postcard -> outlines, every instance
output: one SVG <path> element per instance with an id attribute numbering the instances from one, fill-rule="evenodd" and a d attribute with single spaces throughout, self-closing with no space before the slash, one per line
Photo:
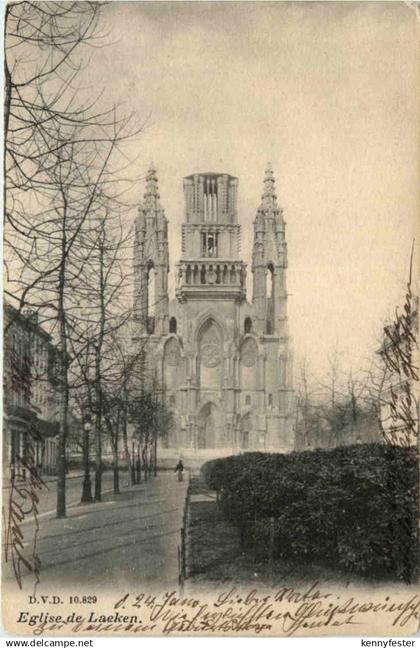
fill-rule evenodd
<path id="1" fill-rule="evenodd" d="M 418 298 L 419 137 L 418 6 L 408 2 L 74 2 L 26 0 L 5 5 L 3 303 L 4 340 L 2 586 L 3 627 L 10 636 L 247 636 L 252 637 L 413 636 L 419 625 Z"/>

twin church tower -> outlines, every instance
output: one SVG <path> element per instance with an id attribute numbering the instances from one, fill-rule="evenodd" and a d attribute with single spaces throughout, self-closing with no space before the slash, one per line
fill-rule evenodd
<path id="1" fill-rule="evenodd" d="M 286 272 L 287 264 L 287 248 L 283 215 L 277 201 L 273 171 L 268 165 L 265 174 L 262 198 L 255 217 L 252 261 L 253 287 L 251 303 L 246 298 L 246 265 L 240 257 L 241 226 L 238 219 L 237 201 L 238 179 L 228 174 L 210 173 L 193 174 L 184 178 L 185 218 L 182 228 L 182 255 L 175 271 L 175 298 L 170 301 L 168 293 L 169 256 L 168 241 L 168 221 L 161 205 L 156 171 L 152 168 L 148 172 L 145 195 L 136 219 L 134 257 L 134 301 L 135 343 L 145 351 L 146 365 L 153 376 L 171 413 L 171 426 L 165 443 L 171 448 L 191 448 L 197 450 L 290 450 L 294 445 L 291 414 L 291 359 L 288 341 Z"/>

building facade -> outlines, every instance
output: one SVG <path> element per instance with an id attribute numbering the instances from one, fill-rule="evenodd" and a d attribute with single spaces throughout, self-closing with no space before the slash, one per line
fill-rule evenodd
<path id="1" fill-rule="evenodd" d="M 11 472 L 22 477 L 26 476 L 29 464 L 33 465 L 39 474 L 56 474 L 56 437 L 58 433 L 57 412 L 55 392 L 52 382 L 52 373 L 56 358 L 56 351 L 49 335 L 38 323 L 36 313 L 19 313 L 11 304 L 5 304 L 4 319 L 7 330 L 4 339 L 4 374 L 3 475 L 7 480 Z"/>
<path id="2" fill-rule="evenodd" d="M 134 250 L 134 299 L 135 345 L 144 351 L 145 372 L 154 378 L 172 414 L 167 443 L 170 448 L 191 448 L 195 450 L 230 449 L 234 451 L 252 449 L 287 451 L 293 448 L 291 405 L 292 395 L 291 362 L 287 322 L 287 293 L 286 284 L 287 250 L 283 213 L 278 204 L 273 172 L 270 166 L 266 170 L 262 197 L 254 222 L 254 236 L 251 268 L 253 277 L 252 301 L 247 300 L 246 276 L 247 267 L 240 255 L 241 228 L 237 207 L 238 179 L 228 174 L 208 173 L 194 174 L 184 178 L 185 214 L 182 226 L 182 255 L 175 269 L 175 298 L 169 301 L 168 288 L 169 261 L 168 222 L 160 202 L 156 171 L 150 168 L 143 202 L 139 207 Z"/>

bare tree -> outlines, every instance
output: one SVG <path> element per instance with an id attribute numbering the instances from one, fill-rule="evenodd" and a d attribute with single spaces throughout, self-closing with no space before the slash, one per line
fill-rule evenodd
<path id="1" fill-rule="evenodd" d="M 128 410 L 129 420 L 134 427 L 135 435 L 139 450 L 139 461 L 141 457 L 141 460 L 137 467 L 138 479 L 140 482 L 141 468 L 142 465 L 145 481 L 149 478 L 156 467 L 158 438 L 165 436 L 170 424 L 170 415 L 161 397 L 162 391 L 154 380 L 154 384 L 149 389 L 146 385 L 130 399 Z"/>
<path id="2" fill-rule="evenodd" d="M 110 165 L 112 155 L 127 134 L 127 121 L 114 121 L 112 132 L 98 139 L 95 128 L 89 140 L 77 141 L 79 136 L 57 133 L 57 141 L 62 141 L 63 145 L 53 160 L 49 174 L 49 184 L 56 189 L 51 195 L 51 203 L 45 228 L 38 230 L 37 245 L 27 252 L 19 279 L 22 287 L 29 285 L 28 276 L 35 272 L 37 279 L 37 287 L 32 289 L 32 302 L 44 316 L 44 321 L 48 321 L 57 338 L 60 351 L 60 361 L 57 370 L 57 383 L 60 396 L 60 432 L 58 442 L 58 459 L 57 516 L 65 516 L 65 452 L 70 393 L 69 371 L 72 362 L 70 341 L 86 333 L 80 323 L 83 318 L 81 303 L 85 293 L 84 288 L 93 278 L 87 276 L 89 261 L 96 253 L 95 247 L 89 244 L 89 235 L 96 227 L 95 218 L 99 218 L 103 210 L 102 187 L 114 179 L 114 170 Z M 80 130 L 77 125 L 73 130 Z"/>
<path id="3" fill-rule="evenodd" d="M 343 388 L 344 376 L 341 368 L 340 355 L 337 343 L 335 343 L 334 347 L 327 359 L 328 363 L 328 370 L 325 376 L 318 381 L 319 385 L 319 400 L 318 407 L 320 416 L 323 420 L 326 426 L 329 437 L 328 445 L 333 447 L 340 443 L 341 435 L 342 430 L 345 424 L 345 407 L 343 407 Z"/>
<path id="4" fill-rule="evenodd" d="M 107 381 L 109 372 L 112 368 L 113 358 L 108 352 L 112 345 L 112 336 L 115 331 L 126 323 L 131 315 L 131 310 L 124 310 L 123 305 L 124 294 L 128 291 L 131 275 L 125 268 L 124 262 L 127 257 L 127 251 L 132 249 L 132 239 L 131 232 L 125 233 L 117 211 L 112 214 L 109 209 L 110 201 L 105 199 L 105 213 L 95 223 L 94 236 L 87 246 L 95 251 L 90 255 L 88 263 L 90 279 L 87 289 L 90 293 L 90 308 L 96 311 L 97 327 L 93 341 L 94 357 L 94 366 L 93 377 L 95 408 L 95 501 L 101 501 L 102 449 L 102 430 L 105 410 L 104 403 L 107 393 Z M 111 446 L 116 449 L 113 461 L 117 461 L 117 447 L 118 433 L 111 430 Z M 109 430 L 111 424 L 108 396 L 107 418 L 106 422 Z"/>
<path id="5" fill-rule="evenodd" d="M 18 312 L 24 306 L 29 306 L 41 313 L 41 323 L 47 324 L 58 343 L 59 351 L 56 372 L 56 383 L 60 398 L 59 414 L 57 516 L 65 516 L 65 456 L 70 398 L 70 374 L 77 342 L 84 338 L 82 348 L 90 334 L 79 311 L 86 281 L 86 268 L 94 249 L 87 244 L 93 220 L 103 209 L 102 197 L 116 181 L 118 175 L 112 160 L 125 139 L 135 134 L 131 126 L 131 115 L 124 119 L 118 118 L 116 109 L 98 110 L 95 98 L 80 102 L 81 91 L 73 85 L 82 67 L 81 55 L 87 45 L 99 45 L 98 21 L 102 4 L 94 2 L 24 2 L 9 3 L 6 10 L 5 168 L 5 249 L 7 293 L 18 301 Z M 95 399 L 100 402 L 101 394 L 99 387 Z M 101 341 L 99 312 L 99 337 Z"/>
<path id="6" fill-rule="evenodd" d="M 311 445 L 315 443 L 319 430 L 319 414 L 317 410 L 317 401 L 316 403 L 317 390 L 307 359 L 303 358 L 299 365 L 295 390 L 296 431 L 299 436 L 299 445 L 302 445 L 302 449 L 306 449 Z"/>
<path id="7" fill-rule="evenodd" d="M 353 442 L 360 437 L 358 431 L 362 423 L 369 415 L 369 407 L 367 403 L 367 377 L 362 371 L 355 372 L 351 367 L 347 372 L 341 367 L 340 354 L 336 344 L 328 358 L 328 369 L 324 377 L 311 379 L 306 363 L 302 364 L 297 393 L 297 407 L 299 419 L 299 427 L 305 440 L 311 435 L 312 439 L 317 439 L 318 444 L 330 447 Z"/>
<path id="8" fill-rule="evenodd" d="M 419 381 L 418 343 L 417 339 L 418 323 L 418 298 L 413 294 L 412 283 L 412 269 L 414 250 L 414 241 L 410 257 L 409 276 L 406 286 L 404 303 L 402 308 L 396 307 L 394 320 L 383 328 L 383 337 L 378 351 L 375 369 L 370 375 L 369 394 L 379 422 L 383 437 L 386 443 L 393 445 L 414 446 L 418 441 L 418 402 L 417 393 L 413 386 Z"/>
<path id="9" fill-rule="evenodd" d="M 37 250 L 49 217 L 40 218 L 44 209 L 48 208 L 56 188 L 51 179 L 51 172 L 65 147 L 85 137 L 83 128 L 99 122 L 105 123 L 108 118 L 92 110 L 94 103 L 79 104 L 79 94 L 73 84 L 82 66 L 82 57 L 87 45 L 92 46 L 100 36 L 97 30 L 101 4 L 93 2 L 34 2 L 22 1 L 7 4 L 5 12 L 5 79 L 4 134 L 5 144 L 4 167 L 5 180 L 4 187 L 5 220 L 4 235 L 4 256 L 9 293 L 12 298 L 18 297 L 18 313 L 24 305 L 30 304 L 29 294 L 39 281 L 39 276 L 34 268 L 26 284 L 16 290 L 15 279 L 20 267 L 25 266 L 26 256 Z"/>
<path id="10" fill-rule="evenodd" d="M 388 369 L 384 364 L 379 353 L 377 353 L 366 371 L 366 388 L 364 398 L 366 406 L 375 418 L 379 428 L 383 434 L 387 416 L 384 417 L 384 411 L 388 401 L 387 394 L 389 383 L 390 374 Z"/>

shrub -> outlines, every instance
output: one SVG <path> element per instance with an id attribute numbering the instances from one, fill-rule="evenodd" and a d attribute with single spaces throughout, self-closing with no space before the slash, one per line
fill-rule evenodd
<path id="1" fill-rule="evenodd" d="M 248 453 L 209 462 L 202 467 L 202 475 L 208 486 L 218 491 L 224 514 L 237 525 L 243 539 L 247 536 L 255 546 L 271 548 L 278 556 L 332 563 L 350 571 L 373 576 L 394 576 L 411 582 L 415 578 L 417 565 L 418 473 L 417 456 L 414 448 L 404 448 L 379 444 L 365 444 L 326 450 L 295 452 L 288 455 L 261 453 Z M 274 548 L 268 540 L 274 524 Z"/>

